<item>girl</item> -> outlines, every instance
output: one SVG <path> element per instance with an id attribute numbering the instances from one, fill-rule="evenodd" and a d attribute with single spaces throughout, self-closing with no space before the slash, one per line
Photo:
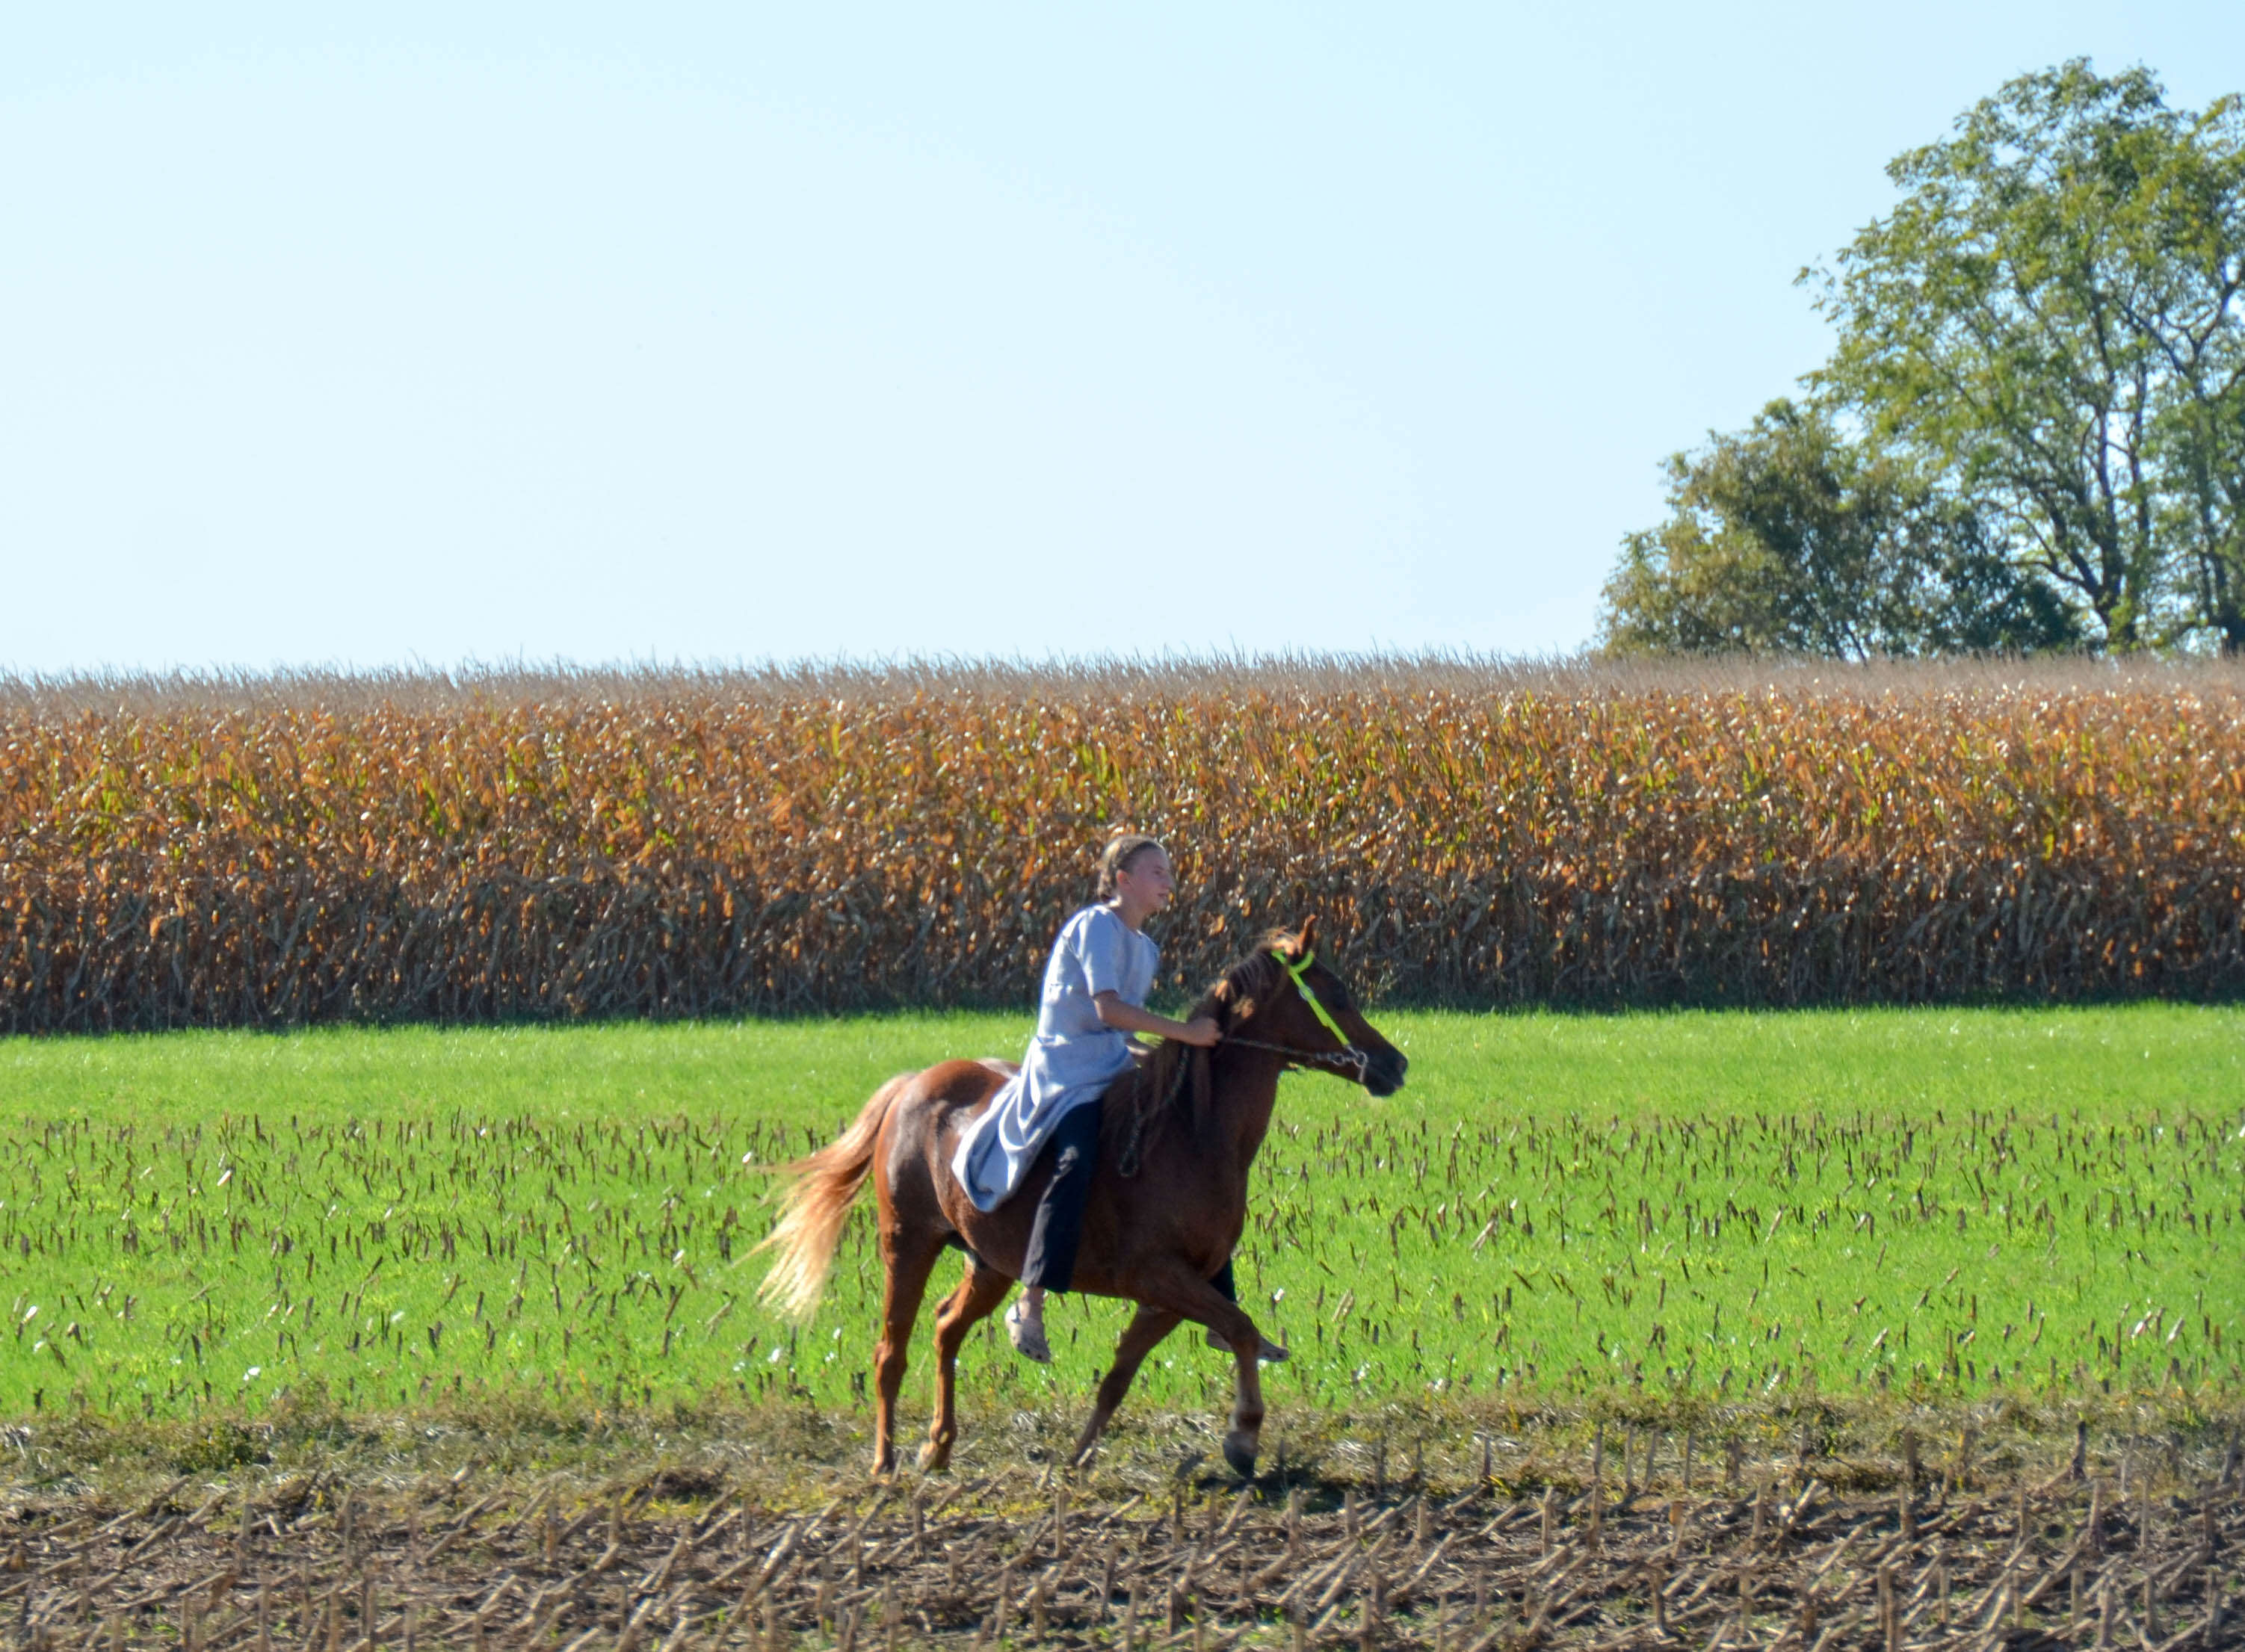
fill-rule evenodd
<path id="1" fill-rule="evenodd" d="M 977 1209 L 993 1210 L 1014 1192 L 1048 1141 L 1056 1144 L 1055 1168 L 1034 1212 L 1021 1278 L 1026 1290 L 1005 1317 L 1009 1339 L 1023 1356 L 1042 1364 L 1051 1358 L 1041 1316 L 1045 1291 L 1068 1289 L 1081 1231 L 1084 1199 L 1095 1166 L 1102 1091 L 1133 1066 L 1134 1034 L 1142 1033 L 1210 1048 L 1218 1041 L 1217 1024 L 1207 1017 L 1180 1023 L 1143 1008 L 1158 964 L 1158 948 L 1143 932 L 1145 921 L 1170 903 L 1175 883 L 1167 851 L 1155 838 L 1129 833 L 1109 840 L 1101 858 L 1097 903 L 1075 912 L 1061 930 L 1045 970 L 1037 1028 L 1021 1067 L 961 1138 L 952 1168 Z"/>

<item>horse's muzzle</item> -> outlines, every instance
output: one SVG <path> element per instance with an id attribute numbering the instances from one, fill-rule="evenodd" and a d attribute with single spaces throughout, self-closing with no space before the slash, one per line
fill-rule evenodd
<path id="1" fill-rule="evenodd" d="M 1372 1096 L 1383 1098 L 1393 1094 L 1402 1087 L 1408 1061 L 1399 1051 L 1390 1050 L 1369 1053 L 1363 1080 L 1366 1088 Z"/>

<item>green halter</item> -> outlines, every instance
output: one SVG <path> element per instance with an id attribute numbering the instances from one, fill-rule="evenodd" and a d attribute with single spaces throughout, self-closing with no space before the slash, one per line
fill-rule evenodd
<path id="1" fill-rule="evenodd" d="M 1274 948 L 1270 954 L 1289 975 L 1302 997 L 1325 1027 L 1345 1049 L 1353 1049 L 1352 1042 L 1324 1005 L 1306 978 L 1306 972 L 1316 962 L 1314 952 L 1304 953 L 1297 962 Z"/>
<path id="2" fill-rule="evenodd" d="M 1308 1062 L 1353 1072 L 1359 1083 L 1366 1081 L 1371 1056 L 1353 1043 L 1319 999 L 1306 978 L 1306 972 L 1315 962 L 1314 953 L 1306 954 L 1297 962 L 1275 948 L 1269 954 L 1293 982 L 1299 992 L 1341 1048 L 1330 1051 L 1315 1051 L 1226 1033 L 1223 1036 L 1225 1044 L 1273 1052 L 1289 1058 L 1292 1063 Z"/>

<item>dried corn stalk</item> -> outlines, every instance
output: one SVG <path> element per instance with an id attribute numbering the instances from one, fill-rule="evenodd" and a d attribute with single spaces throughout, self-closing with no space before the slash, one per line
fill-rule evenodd
<path id="1" fill-rule="evenodd" d="M 908 670 L 890 677 L 504 679 L 443 692 L 402 679 L 209 692 L 0 695 L 0 1029 L 31 1032 L 371 1019 L 682 1015 L 1026 1000 L 1049 935 L 1088 891 L 1098 839 L 1122 822 L 1170 838 L 1185 888 L 1162 938 L 1173 983 L 1197 982 L 1266 924 L 1318 912 L 1374 992 L 1425 1001 L 1751 1003 L 2234 995 L 2245 988 L 2245 679 L 2220 669 L 2007 682 L 1995 671 L 1685 680 L 1562 672 L 1191 669 L 1114 674 Z"/>

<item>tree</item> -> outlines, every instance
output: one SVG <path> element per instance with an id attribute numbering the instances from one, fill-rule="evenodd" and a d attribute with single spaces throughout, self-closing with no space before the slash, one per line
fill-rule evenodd
<path id="1" fill-rule="evenodd" d="M 1712 436 L 1707 449 L 1668 461 L 1670 517 L 1659 528 L 1628 536 L 1621 564 L 1606 586 L 1599 643 L 1608 654 L 1739 652 L 1803 653 L 1849 658 L 2058 647 L 2074 643 L 2079 633 L 2059 594 L 2035 571 L 2017 566 L 1971 505 L 1947 497 L 1905 462 L 1847 438 L 1827 409 L 1781 400 L 1770 403 L 1745 432 Z"/>
<path id="2" fill-rule="evenodd" d="M 1836 271 L 1804 272 L 1841 335 L 1834 358 L 1810 382 L 1860 413 L 1875 441 L 1919 454 L 1957 497 L 1976 502 L 2017 560 L 2065 589 L 2089 621 L 2092 641 L 2114 648 L 2174 643 L 2210 633 L 2227 653 L 2245 650 L 2245 119 L 2235 96 L 2196 115 L 2167 108 L 2159 82 L 2141 67 L 2104 79 L 2079 60 L 2013 81 L 1960 118 L 1950 139 L 1903 154 L 1888 170 L 1905 198 L 1839 254 Z"/>

